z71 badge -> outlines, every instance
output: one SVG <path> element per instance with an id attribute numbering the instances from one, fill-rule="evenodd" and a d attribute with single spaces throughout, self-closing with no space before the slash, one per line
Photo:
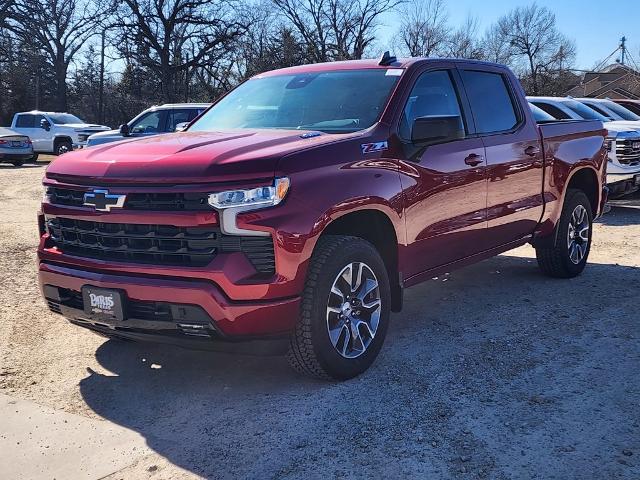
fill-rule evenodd
<path id="1" fill-rule="evenodd" d="M 362 153 L 364 154 L 377 152 L 386 150 L 387 148 L 387 141 L 382 141 L 384 142 L 377 142 L 373 143 L 361 144 Z"/>

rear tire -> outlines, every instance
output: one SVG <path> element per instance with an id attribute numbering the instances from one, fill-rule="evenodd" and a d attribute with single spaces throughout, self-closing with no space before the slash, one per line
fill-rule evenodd
<path id="1" fill-rule="evenodd" d="M 302 298 L 300 317 L 290 340 L 290 348 L 287 356 L 290 364 L 295 370 L 306 375 L 327 380 L 346 380 L 363 373 L 375 360 L 383 344 L 389 321 L 391 297 L 387 269 L 377 250 L 369 242 L 357 237 L 327 235 L 319 240 L 311 259 Z"/>
<path id="2" fill-rule="evenodd" d="M 539 267 L 546 275 L 557 278 L 571 278 L 580 274 L 585 268 L 590 250 L 592 237 L 593 217 L 590 201 L 584 192 L 580 190 L 570 189 L 567 193 L 562 212 L 557 227 L 555 243 L 552 247 L 536 247 L 536 256 Z"/>
<path id="3" fill-rule="evenodd" d="M 62 139 L 64 140 L 57 140 L 55 143 L 54 152 L 57 156 L 61 155 L 70 151 L 72 151 L 73 147 L 73 146 L 70 140 Z"/>

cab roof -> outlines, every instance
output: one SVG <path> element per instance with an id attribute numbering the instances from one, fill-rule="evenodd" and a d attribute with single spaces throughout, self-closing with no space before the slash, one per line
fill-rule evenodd
<path id="1" fill-rule="evenodd" d="M 506 68 L 502 65 L 484 61 L 461 59 L 439 58 L 414 57 L 408 58 L 399 58 L 388 64 L 380 65 L 380 59 L 370 59 L 341 61 L 307 64 L 268 71 L 254 76 L 254 78 L 258 78 L 282 75 L 291 75 L 307 73 L 313 73 L 329 71 L 358 70 L 367 69 L 405 69 L 411 66 L 419 63 L 438 62 L 446 62 L 458 64 L 481 65 L 485 65 Z"/>

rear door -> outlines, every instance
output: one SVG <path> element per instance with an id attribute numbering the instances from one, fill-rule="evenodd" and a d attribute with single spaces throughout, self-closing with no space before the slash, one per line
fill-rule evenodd
<path id="1" fill-rule="evenodd" d="M 470 68 L 459 68 L 460 73 L 473 115 L 477 134 L 484 144 L 487 164 L 488 187 L 487 192 L 487 208 L 488 240 L 490 247 L 496 247 L 520 239 L 533 232 L 541 217 L 543 210 L 542 188 L 543 180 L 543 153 L 540 147 L 539 130 L 529 111 L 522 108 L 527 104 L 521 88 L 514 84 L 514 78 L 504 69 L 498 67 L 474 65 Z"/>
<path id="2" fill-rule="evenodd" d="M 404 144 L 407 155 L 401 162 L 401 178 L 405 199 L 405 212 L 409 262 L 404 273 L 407 278 L 424 271 L 470 256 L 483 250 L 482 238 L 486 230 L 486 171 L 484 145 L 481 139 L 475 136 L 473 122 L 468 113 L 468 108 L 459 89 L 459 81 L 454 67 L 423 71 L 415 82 L 405 104 L 398 127 L 398 135 Z M 462 117 L 465 124 L 466 136 L 461 139 L 418 149 L 411 144 L 411 126 L 416 117 L 458 115 Z"/>
<path id="3" fill-rule="evenodd" d="M 175 131 L 178 124 L 191 121 L 199 114 L 200 110 L 193 108 L 185 108 L 181 109 L 173 109 L 167 111 L 166 125 L 165 132 L 171 133 Z"/>

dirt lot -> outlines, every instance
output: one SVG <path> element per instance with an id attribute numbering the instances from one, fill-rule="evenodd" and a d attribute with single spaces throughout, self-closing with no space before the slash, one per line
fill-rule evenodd
<path id="1" fill-rule="evenodd" d="M 110 341 L 68 324 L 45 308 L 36 286 L 35 263 L 36 229 L 35 214 L 41 195 L 42 164 L 20 168 L 0 166 L 0 238 L 0 392 L 58 409 L 121 425 L 142 434 L 154 452 L 108 478 L 190 478 L 196 475 L 211 478 L 390 478 L 595 479 L 640 478 L 640 296 L 640 208 L 615 208 L 597 224 L 590 265 L 582 276 L 570 281 L 552 280 L 539 275 L 529 246 L 436 279 L 407 291 L 405 312 L 394 316 L 386 345 L 374 367 L 362 377 L 339 385 L 303 379 L 289 370 L 283 358 L 228 355 Z"/>

